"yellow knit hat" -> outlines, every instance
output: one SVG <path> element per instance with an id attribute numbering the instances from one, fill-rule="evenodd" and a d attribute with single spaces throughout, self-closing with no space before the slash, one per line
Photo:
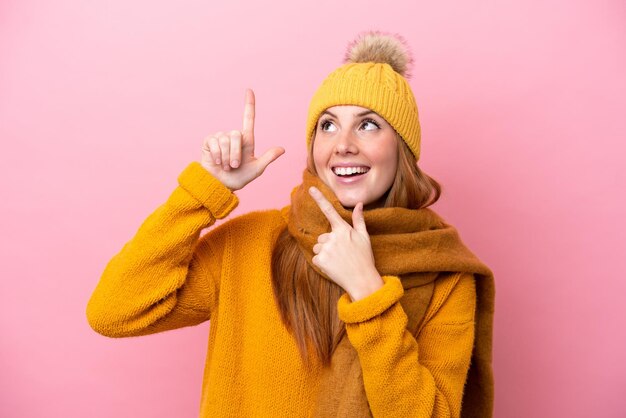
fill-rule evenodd
<path id="1" fill-rule="evenodd" d="M 386 34 L 377 30 L 360 34 L 349 46 L 344 60 L 345 64 L 336 69 L 323 81 L 310 102 L 306 127 L 307 147 L 311 145 L 315 128 L 319 117 L 324 110 L 337 105 L 354 105 L 368 108 L 381 116 L 396 130 L 407 144 L 418 161 L 419 159 L 421 134 L 418 111 L 413 93 L 407 80 L 408 74 L 408 67 L 413 61 L 404 40 L 398 35 Z"/>

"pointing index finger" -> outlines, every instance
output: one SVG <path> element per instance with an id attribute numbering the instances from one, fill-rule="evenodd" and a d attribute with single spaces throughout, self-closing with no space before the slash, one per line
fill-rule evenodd
<path id="1" fill-rule="evenodd" d="M 247 89 L 246 92 L 244 112 L 243 121 L 243 127 L 242 132 L 244 141 L 254 143 L 254 131 L 255 109 L 255 97 L 254 93 L 252 89 Z"/>
<path id="2" fill-rule="evenodd" d="M 325 197 L 316 187 L 313 186 L 309 188 L 309 192 L 323 213 L 330 223 L 331 227 L 333 230 L 339 227 L 345 226 L 347 224 L 336 211 L 332 205 Z"/>

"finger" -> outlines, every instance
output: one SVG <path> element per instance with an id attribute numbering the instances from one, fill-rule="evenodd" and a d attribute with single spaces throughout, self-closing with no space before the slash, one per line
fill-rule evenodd
<path id="1" fill-rule="evenodd" d="M 217 137 L 213 136 L 209 138 L 209 149 L 211 153 L 211 156 L 215 165 L 219 165 L 220 164 L 221 154 Z"/>
<path id="2" fill-rule="evenodd" d="M 230 169 L 229 163 L 230 159 L 229 154 L 230 156 L 230 139 L 225 133 L 219 137 L 219 145 L 221 152 L 221 163 L 225 171 Z"/>
<path id="3" fill-rule="evenodd" d="M 259 157 L 256 161 L 257 166 L 258 174 L 259 175 L 263 173 L 267 166 L 275 160 L 285 152 L 284 148 L 280 147 L 275 147 L 265 152 L 261 157 Z"/>
<path id="4" fill-rule="evenodd" d="M 234 168 L 238 167 L 241 160 L 241 132 L 234 130 L 230 132 L 230 166 Z"/>
<path id="5" fill-rule="evenodd" d="M 254 149 L 254 132 L 255 110 L 255 97 L 254 93 L 252 89 L 247 89 L 245 99 L 244 113 L 243 120 L 242 137 L 244 144 Z"/>
<path id="6" fill-rule="evenodd" d="M 332 229 L 343 227 L 347 224 L 336 211 L 332 205 L 325 197 L 316 187 L 313 186 L 309 188 L 309 192 L 323 213 L 330 223 Z"/>
<path id="7" fill-rule="evenodd" d="M 318 254 L 321 250 L 322 247 L 321 244 L 318 243 L 313 246 L 313 252 L 314 254 Z"/>
<path id="8" fill-rule="evenodd" d="M 209 144 L 210 138 L 208 137 L 204 139 L 202 147 L 202 152 L 203 158 L 205 158 L 210 161 L 211 164 L 214 164 L 213 158 L 210 151 L 210 146 Z"/>
<path id="9" fill-rule="evenodd" d="M 353 228 L 363 235 L 368 236 L 367 230 L 364 218 L 363 211 L 363 204 L 364 203 L 360 202 L 354 207 L 352 215 L 353 224 Z"/>
<path id="10" fill-rule="evenodd" d="M 313 256 L 311 261 L 312 261 L 313 264 L 322 270 L 322 272 L 324 272 L 323 269 L 324 260 L 323 260 L 321 255 L 320 254 L 316 254 L 318 255 Z"/>
<path id="11" fill-rule="evenodd" d="M 324 233 L 318 236 L 318 243 L 323 243 L 327 242 L 330 238 L 330 233 Z"/>

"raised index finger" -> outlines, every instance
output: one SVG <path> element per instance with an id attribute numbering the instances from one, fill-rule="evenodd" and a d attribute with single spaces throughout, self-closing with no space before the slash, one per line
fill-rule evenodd
<path id="1" fill-rule="evenodd" d="M 323 213 L 330 223 L 331 227 L 333 230 L 339 227 L 342 227 L 349 224 L 343 220 L 329 201 L 325 197 L 317 188 L 313 186 L 309 188 L 309 192 Z"/>
<path id="2" fill-rule="evenodd" d="M 244 112 L 243 121 L 243 126 L 242 133 L 244 142 L 254 143 L 254 130 L 255 108 L 255 97 L 254 93 L 252 89 L 247 89 L 246 92 Z"/>

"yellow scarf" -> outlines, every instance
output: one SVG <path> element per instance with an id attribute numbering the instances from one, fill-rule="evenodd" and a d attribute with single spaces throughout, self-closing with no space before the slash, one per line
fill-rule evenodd
<path id="1" fill-rule="evenodd" d="M 457 272 L 473 272 L 476 279 L 477 301 L 475 342 L 463 399 L 462 418 L 475 417 L 487 418 L 492 416 L 494 383 L 491 364 L 492 358 L 492 333 L 495 293 L 494 277 L 490 269 L 477 258 L 462 242 L 455 228 L 448 224 L 430 208 L 410 209 L 397 208 L 380 208 L 364 211 L 364 218 L 371 243 L 377 271 L 382 275 L 394 275 L 400 277 L 405 291 L 401 304 L 409 318 L 408 331 L 416 332 L 430 301 L 436 279 L 442 275 Z M 321 417 L 362 417 L 371 416 L 364 388 L 361 369 L 357 353 L 345 337 L 334 352 L 331 367 L 324 372 L 319 399 L 315 415 Z M 310 266 L 323 276 L 327 277 L 310 261 L 314 255 L 312 249 L 319 235 L 331 231 L 330 224 L 308 192 L 309 187 L 314 186 L 320 190 L 346 222 L 352 225 L 352 211 L 343 207 L 332 190 L 315 175 L 305 168 L 302 183 L 291 192 L 291 205 L 284 207 L 281 212 L 287 223 L 289 232 L 296 240 Z"/>

